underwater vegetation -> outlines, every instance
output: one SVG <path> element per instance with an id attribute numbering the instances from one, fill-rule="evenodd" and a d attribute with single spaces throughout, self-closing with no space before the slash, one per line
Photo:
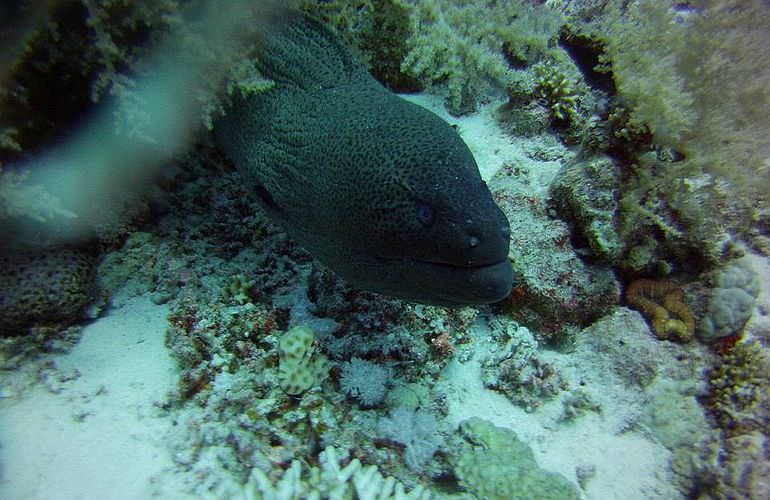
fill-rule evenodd
<path id="1" fill-rule="evenodd" d="M 770 410 L 766 286 L 752 258 L 770 258 L 770 67 L 770 7 L 761 0 L 581 0 L 575 1 L 357 0 L 226 3 L 197 0 L 59 0 L 31 15 L 31 2 L 23 2 L 3 21 L 0 96 L 0 365 L 6 372 L 39 362 L 75 337 L 79 325 L 139 294 L 169 305 L 165 343 L 180 367 L 176 391 L 159 406 L 179 421 L 171 452 L 192 493 L 255 498 L 574 498 L 591 495 L 603 471 L 587 461 L 565 473 L 550 472 L 534 435 L 502 427 L 495 421 L 457 414 L 443 380 L 457 366 L 475 366 L 477 386 L 564 433 L 588 422 L 612 422 L 617 435 L 640 434 L 667 452 L 672 496 L 720 498 L 766 498 Z M 496 125 L 517 148 L 489 178 L 481 178 L 463 119 L 489 111 Z M 391 91 L 433 94 L 458 121 L 456 127 Z M 629 411 L 618 417 L 610 395 Z"/>

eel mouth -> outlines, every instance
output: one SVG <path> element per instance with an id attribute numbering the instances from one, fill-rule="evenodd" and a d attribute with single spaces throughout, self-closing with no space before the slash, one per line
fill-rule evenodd
<path id="1" fill-rule="evenodd" d="M 336 266 L 329 266 L 352 284 L 366 290 L 413 302 L 449 307 L 478 306 L 498 302 L 504 299 L 510 294 L 514 281 L 513 268 L 507 256 L 502 260 L 492 263 L 473 266 L 467 266 L 410 258 L 386 258 L 348 254 L 343 264 L 339 261 L 335 262 Z"/>
<path id="2" fill-rule="evenodd" d="M 463 266 L 419 260 L 414 261 L 417 266 L 432 269 L 436 276 L 436 280 L 430 288 L 437 304 L 446 305 L 479 305 L 493 303 L 503 300 L 510 294 L 513 284 L 513 269 L 507 257 L 502 260 L 490 264 L 471 266 Z"/>

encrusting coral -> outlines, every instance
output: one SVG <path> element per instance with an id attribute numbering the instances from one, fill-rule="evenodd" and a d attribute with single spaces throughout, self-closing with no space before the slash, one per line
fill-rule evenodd
<path id="1" fill-rule="evenodd" d="M 653 332 L 659 339 L 664 340 L 671 338 L 687 343 L 693 339 L 695 327 L 695 320 L 690 306 L 686 303 L 684 293 L 680 286 L 673 282 L 644 279 L 638 279 L 631 284 L 626 291 L 626 300 L 630 306 L 640 311 L 645 318 L 650 322 Z"/>

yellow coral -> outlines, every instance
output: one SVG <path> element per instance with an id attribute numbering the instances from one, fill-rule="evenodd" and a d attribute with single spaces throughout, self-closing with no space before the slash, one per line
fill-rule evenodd
<path id="1" fill-rule="evenodd" d="M 664 281 L 658 281 L 646 279 L 639 279 L 630 284 L 626 292 L 626 300 L 630 306 L 640 311 L 650 323 L 654 334 L 661 340 L 672 338 L 684 342 L 689 342 L 694 338 L 695 322 L 691 309 L 686 303 L 684 293 L 676 283 Z"/>

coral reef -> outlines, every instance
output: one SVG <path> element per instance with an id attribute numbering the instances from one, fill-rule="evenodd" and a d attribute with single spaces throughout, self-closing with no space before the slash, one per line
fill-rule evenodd
<path id="1" fill-rule="evenodd" d="M 722 432 L 718 448 L 710 453 L 702 453 L 700 468 L 709 472 L 712 479 L 708 486 L 712 495 L 721 498 L 761 498 L 768 495 L 767 473 L 770 457 L 768 436 L 770 432 L 770 398 L 767 383 L 770 378 L 770 355 L 767 348 L 757 341 L 737 343 L 718 358 L 706 374 L 709 385 L 708 393 L 700 399 Z M 718 461 L 712 456 L 718 454 Z"/>
<path id="2" fill-rule="evenodd" d="M 661 340 L 673 339 L 682 342 L 688 342 L 693 340 L 695 331 L 695 321 L 692 310 L 686 301 L 684 292 L 680 286 L 674 282 L 639 279 L 631 283 L 626 290 L 626 300 L 630 306 L 640 311 L 650 322 L 654 334 Z"/>
<path id="3" fill-rule="evenodd" d="M 512 358 L 507 359 L 495 366 L 484 369 L 484 383 L 486 387 L 500 391 L 514 403 L 521 406 L 528 412 L 535 412 L 544 402 L 556 397 L 559 393 L 568 388 L 568 385 L 556 368 L 534 356 L 521 368 L 516 367 L 515 362 Z"/>
<path id="4" fill-rule="evenodd" d="M 693 160 L 690 167 L 701 164 L 711 173 L 733 180 L 735 188 L 744 192 L 769 193 L 768 185 L 750 180 L 767 177 L 757 174 L 768 167 L 762 163 L 767 156 L 767 145 L 755 131 L 768 129 L 768 72 L 755 72 L 754 60 L 769 54 L 764 39 L 764 29 L 770 16 L 766 5 L 761 0 L 713 2 L 705 1 L 694 2 L 691 8 L 677 10 L 673 1 L 638 0 L 622 13 L 618 3 L 612 3 L 608 18 L 602 23 L 605 28 L 606 60 L 610 65 L 621 96 L 632 109 L 630 122 L 649 127 L 657 143 L 673 147 Z"/>
<path id="5" fill-rule="evenodd" d="M 617 308 L 613 313 L 601 318 L 583 331 L 577 342 L 577 350 L 590 352 L 594 365 L 607 367 L 605 370 L 617 376 L 621 383 L 631 387 L 646 388 L 654 381 L 659 372 L 660 358 L 653 345 L 656 341 L 651 335 L 647 324 L 639 313 L 626 308 Z"/>
<path id="6" fill-rule="evenodd" d="M 647 163 L 641 167 L 645 171 L 654 170 L 657 195 L 651 200 L 636 189 L 630 195 L 628 207 L 658 205 L 651 211 L 671 225 L 677 220 L 676 214 L 684 214 L 678 225 L 686 238 L 701 234 L 718 235 L 718 229 L 705 224 L 717 210 L 735 231 L 744 231 L 757 207 L 767 205 L 768 142 L 756 131 L 768 129 L 770 73 L 756 70 L 754 60 L 768 56 L 764 28 L 770 21 L 770 12 L 762 0 L 714 2 L 703 0 L 683 5 L 674 1 L 637 0 L 624 7 L 622 2 L 609 2 L 603 16 L 593 24 L 593 35 L 604 47 L 603 62 L 617 85 L 617 98 L 629 110 L 628 129 L 649 130 L 655 151 L 673 155 L 678 160 L 661 168 Z M 680 180 L 686 178 L 687 190 L 678 194 L 671 187 L 685 184 Z M 652 179 L 640 178 L 649 187 Z"/>
<path id="7" fill-rule="evenodd" d="M 770 494 L 770 484 L 767 480 L 770 474 L 770 440 L 766 432 L 754 431 L 749 433 L 727 438 L 724 449 L 724 460 L 725 466 L 718 471 L 719 475 L 718 493 L 721 498 L 767 498 Z"/>
<path id="8" fill-rule="evenodd" d="M 425 465 L 433 456 L 443 442 L 443 438 L 438 431 L 438 422 L 435 415 L 428 411 L 420 409 L 414 411 L 403 406 L 392 410 L 388 418 L 380 419 L 378 430 L 381 436 L 394 441 L 404 446 L 403 461 L 414 472 L 421 473 Z"/>
<path id="9" fill-rule="evenodd" d="M 516 150 L 489 184 L 514 229 L 510 257 L 518 282 L 507 303 L 490 307 L 446 309 L 397 301 L 357 290 L 318 264 L 265 219 L 253 196 L 205 138 L 164 169 L 150 219 L 146 203 L 130 197 L 124 205 L 139 214 L 141 232 L 128 222 L 95 223 L 91 235 L 106 243 L 94 284 L 91 257 L 71 250 L 0 259 L 0 323 L 4 334 L 28 331 L 26 337 L 2 337 L 2 368 L 17 370 L 35 353 L 20 338 L 44 345 L 42 352 L 62 350 L 77 339 L 77 328 L 58 325 L 80 319 L 97 289 L 110 294 L 114 306 L 147 292 L 156 303 L 169 303 L 166 343 L 181 368 L 177 390 L 157 406 L 176 422 L 169 444 L 186 492 L 198 497 L 290 498 L 579 497 L 575 484 L 538 466 L 532 450 L 511 431 L 477 420 L 464 421 L 456 434 L 447 433 L 452 398 L 436 382 L 456 363 L 481 363 L 483 382 L 521 407 L 511 411 L 546 424 L 527 439 L 608 420 L 616 433 L 671 451 L 671 470 L 655 470 L 686 497 L 767 498 L 770 359 L 765 346 L 740 334 L 754 307 L 760 280 L 741 260 L 721 266 L 729 230 L 761 221 L 766 199 L 768 73 L 755 62 L 768 54 L 764 36 L 770 10 L 759 0 L 693 1 L 616 0 L 476 2 L 461 0 L 342 0 L 333 2 L 293 2 L 323 17 L 354 45 L 379 81 L 397 90 L 446 86 L 448 108 L 455 114 L 468 112 L 492 97 L 509 97 L 497 117 L 516 138 Z M 0 155 L 4 160 L 38 152 L 98 103 L 114 99 L 130 110 L 136 84 L 152 66 L 151 55 L 177 27 L 190 39 L 190 59 L 203 58 L 207 80 L 194 82 L 197 99 L 189 111 L 203 130 L 230 98 L 270 88 L 246 56 L 256 50 L 246 36 L 219 50 L 207 44 L 200 18 L 188 25 L 187 9 L 201 7 L 202 0 L 150 2 L 77 0 L 57 3 L 49 22 L 32 26 L 16 54 L 21 58 L 0 86 Z M 67 221 L 74 213 L 5 162 L 0 179 L 0 223 L 16 221 Z M 564 49 L 576 36 L 600 58 L 612 87 L 595 87 L 575 53 Z M 629 284 L 625 299 L 642 313 L 618 306 L 619 280 L 658 276 L 682 280 L 706 275 L 708 294 L 688 284 L 687 297 L 673 281 L 638 280 Z M 587 460 L 575 473 L 582 488 L 607 479 L 600 463 Z M 110 125 L 141 136 L 142 117 L 120 112 Z M 53 388 L 66 375 L 45 364 L 29 376 Z M 758 217 L 735 219 L 739 207 L 759 200 Z M 707 392 L 698 385 L 706 362 Z M 241 22 L 251 24 L 254 12 L 243 10 Z M 567 355 L 543 349 L 550 346 L 571 349 Z"/>
<path id="10" fill-rule="evenodd" d="M 624 244 L 619 235 L 616 219 L 618 215 L 617 191 L 620 183 L 619 172 L 611 157 L 599 156 L 585 159 L 577 157 L 564 163 L 550 187 L 550 192 L 560 216 L 572 224 L 574 245 L 579 248 L 585 243 L 593 256 L 602 262 L 617 265 L 623 252 Z"/>
<path id="11" fill-rule="evenodd" d="M 509 300 L 512 315 L 515 319 L 543 336 L 542 340 L 557 343 L 564 339 L 570 327 L 587 325 L 607 311 L 619 299 L 619 286 L 612 272 L 607 268 L 584 261 L 570 245 L 569 229 L 565 223 L 550 217 L 549 208 L 544 196 L 532 193 L 528 186 L 519 186 L 514 171 L 503 167 L 489 184 L 497 202 L 512 224 L 519 231 L 512 231 L 509 257 L 514 270 L 515 285 Z"/>
<path id="12" fill-rule="evenodd" d="M 536 78 L 535 90 L 540 97 L 544 99 L 554 119 L 561 120 L 566 120 L 577 114 L 577 99 L 578 95 L 573 83 L 569 79 L 567 75 L 559 69 L 552 63 L 543 62 L 533 66 L 533 70 Z"/>
<path id="13" fill-rule="evenodd" d="M 665 171 L 665 175 L 678 168 L 674 163 L 663 164 L 657 160 L 640 160 L 643 165 L 634 166 L 629 171 L 622 162 L 605 155 L 585 156 L 579 155 L 565 162 L 551 186 L 551 196 L 560 217 L 572 225 L 573 244 L 587 250 L 593 258 L 635 275 L 644 272 L 654 274 L 669 274 L 676 271 L 697 272 L 717 265 L 724 251 L 724 244 L 728 237 L 705 212 L 707 206 L 700 202 L 699 188 L 689 185 L 664 185 L 658 178 L 658 172 Z"/>
<path id="14" fill-rule="evenodd" d="M 703 409 L 697 401 L 698 387 L 691 383 L 662 378 L 650 387 L 647 392 L 648 398 L 640 421 L 651 435 L 668 449 L 672 451 L 688 449 L 693 453 L 699 443 L 703 438 L 713 431 L 707 423 Z"/>
<path id="15" fill-rule="evenodd" d="M 241 305 L 252 302 L 252 298 L 251 296 L 255 284 L 254 281 L 250 280 L 243 274 L 236 274 L 233 278 L 227 289 L 227 293 L 232 297 L 234 301 Z"/>
<path id="16" fill-rule="evenodd" d="M 578 418 L 588 412 L 601 412 L 601 407 L 588 393 L 583 390 L 578 388 L 568 393 L 562 400 L 563 409 L 559 419 L 560 422 L 568 422 Z"/>
<path id="17" fill-rule="evenodd" d="M 359 46 L 368 58 L 370 72 L 375 78 L 393 91 L 414 91 L 420 89 L 420 84 L 418 80 L 402 71 L 401 64 L 409 50 L 407 41 L 411 33 L 412 24 L 410 19 L 411 9 L 408 3 L 402 0 L 381 0 L 371 2 L 371 20 L 369 29 L 360 34 Z"/>
<path id="18" fill-rule="evenodd" d="M 501 346 L 495 349 L 482 362 L 482 379 L 486 387 L 499 391 L 511 400 L 514 404 L 522 406 L 527 412 L 533 412 L 546 401 L 555 398 L 567 385 L 560 373 L 555 368 L 538 357 L 538 342 L 528 329 L 509 320 L 502 329 L 494 329 L 496 343 Z"/>
<path id="19" fill-rule="evenodd" d="M 114 2 L 50 2 L 49 22 L 40 23 L 27 34 L 25 49 L 15 63 L 12 75 L 4 82 L 3 103 L 0 123 L 17 129 L 16 141 L 24 151 L 33 150 L 57 137 L 66 126 L 75 123 L 78 116 L 94 102 L 98 101 L 110 93 L 114 85 L 128 91 L 130 84 L 125 73 L 128 68 L 137 69 L 138 60 L 146 53 L 146 47 L 152 45 L 171 25 L 179 20 L 180 6 L 176 1 L 153 2 L 134 2 L 123 0 Z M 54 97 L 50 92 L 51 82 L 56 82 L 60 92 Z"/>

